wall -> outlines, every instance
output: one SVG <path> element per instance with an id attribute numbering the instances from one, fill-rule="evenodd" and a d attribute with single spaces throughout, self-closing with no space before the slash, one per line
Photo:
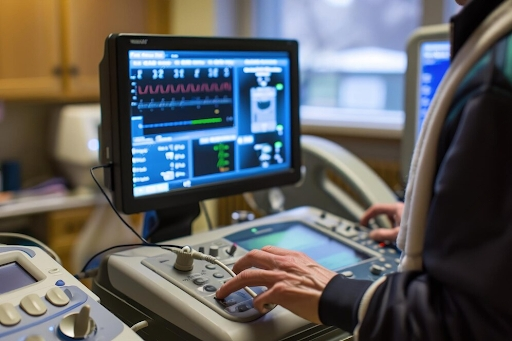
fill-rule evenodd
<path id="1" fill-rule="evenodd" d="M 51 112 L 55 107 L 50 105 L 23 103 L 0 103 L 0 161 L 9 159 L 19 161 L 21 165 L 22 184 L 25 186 L 31 186 L 54 175 L 54 170 L 50 158 L 48 145 L 49 141 L 48 124 Z"/>
<path id="2" fill-rule="evenodd" d="M 215 10 L 214 8 L 215 2 L 214 0 L 196 0 L 192 1 L 188 0 L 173 0 L 170 7 L 170 34 L 181 35 L 210 36 L 214 34 L 215 28 L 214 16 Z"/>

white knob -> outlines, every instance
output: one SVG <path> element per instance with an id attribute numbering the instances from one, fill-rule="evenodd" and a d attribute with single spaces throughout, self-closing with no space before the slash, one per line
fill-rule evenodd
<path id="1" fill-rule="evenodd" d="M 94 320 L 90 316 L 90 305 L 86 305 L 77 313 L 73 313 L 65 317 L 59 324 L 59 328 L 62 333 L 66 336 L 72 339 L 83 339 L 93 333 L 96 327 Z"/>

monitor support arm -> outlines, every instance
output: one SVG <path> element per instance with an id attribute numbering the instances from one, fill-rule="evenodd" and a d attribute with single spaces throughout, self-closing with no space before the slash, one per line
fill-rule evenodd
<path id="1" fill-rule="evenodd" d="M 145 238 L 154 243 L 162 242 L 168 240 L 174 239 L 192 234 L 192 221 L 197 218 L 200 212 L 199 202 L 187 205 L 153 211 L 147 213 L 144 223 L 144 228 Z"/>

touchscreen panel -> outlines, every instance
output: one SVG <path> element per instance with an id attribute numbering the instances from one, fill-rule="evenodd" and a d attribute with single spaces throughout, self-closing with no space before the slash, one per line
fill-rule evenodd
<path id="1" fill-rule="evenodd" d="M 355 264 L 372 257 L 299 222 L 292 222 L 273 225 L 269 225 L 251 229 L 247 231 L 241 231 L 225 238 L 248 250 L 259 249 L 267 245 L 272 245 L 287 249 L 303 252 L 309 256 L 321 265 L 331 270 L 337 270 Z"/>

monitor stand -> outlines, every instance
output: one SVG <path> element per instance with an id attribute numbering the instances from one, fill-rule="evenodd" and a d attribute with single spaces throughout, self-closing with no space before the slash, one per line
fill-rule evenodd
<path id="1" fill-rule="evenodd" d="M 192 231 L 192 221 L 197 218 L 200 212 L 200 208 L 199 203 L 195 203 L 171 208 L 157 210 L 150 213 L 148 212 L 144 222 L 144 231 L 148 234 L 144 237 L 151 242 L 156 243 L 174 239 L 185 236 L 191 235 Z M 149 231 L 145 230 L 149 227 Z"/>

